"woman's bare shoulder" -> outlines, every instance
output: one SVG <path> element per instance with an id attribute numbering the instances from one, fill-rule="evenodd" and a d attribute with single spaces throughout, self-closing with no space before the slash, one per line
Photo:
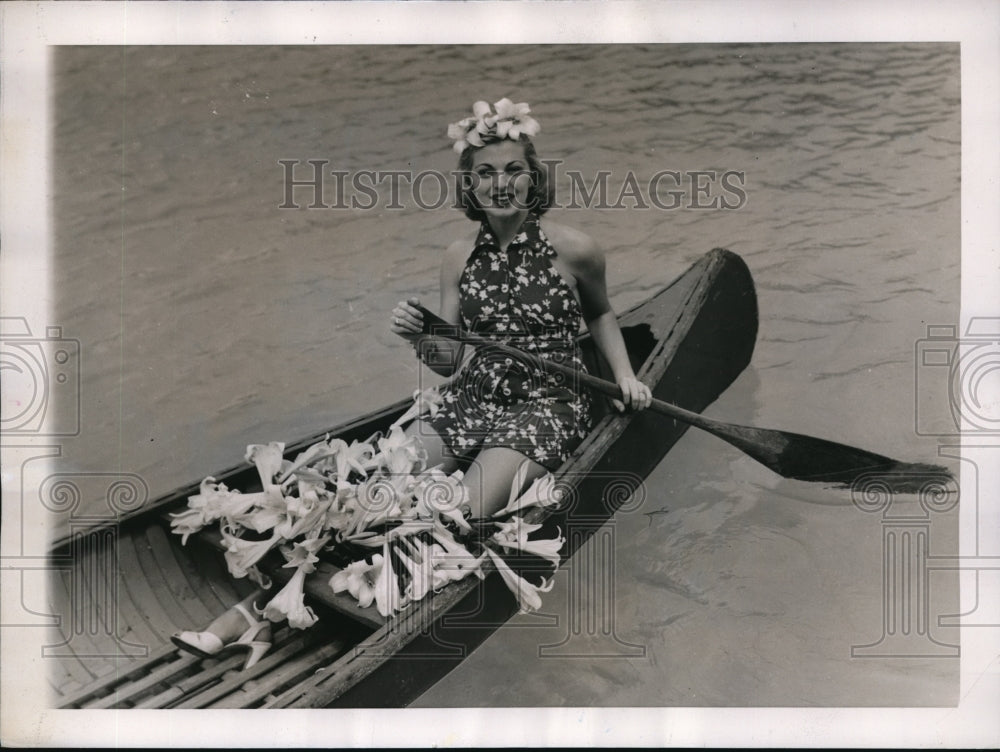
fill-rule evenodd
<path id="1" fill-rule="evenodd" d="M 447 276 L 457 278 L 461 275 L 469 256 L 473 250 L 478 230 L 467 233 L 450 244 L 444 252 L 442 262 L 442 270 Z"/>
<path id="2" fill-rule="evenodd" d="M 446 249 L 444 255 L 445 263 L 458 263 L 463 265 L 473 250 L 478 232 L 478 229 L 464 234 L 449 245 Z"/>
<path id="3" fill-rule="evenodd" d="M 599 246 L 590 235 L 577 229 L 558 223 L 546 220 L 543 227 L 545 233 L 559 257 L 569 264 L 575 266 L 588 266 L 595 263 L 599 263 L 603 256 Z"/>

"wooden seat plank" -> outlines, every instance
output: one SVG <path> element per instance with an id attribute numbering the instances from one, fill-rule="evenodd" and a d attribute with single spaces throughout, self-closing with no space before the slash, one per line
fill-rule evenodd
<path id="1" fill-rule="evenodd" d="M 378 629 L 386 623 L 385 617 L 381 616 L 374 605 L 364 608 L 359 605 L 358 601 L 347 593 L 334 593 L 329 584 L 331 578 L 342 569 L 328 562 L 320 561 L 316 566 L 315 571 L 307 576 L 304 583 L 304 593 L 313 600 L 346 616 L 361 624 L 373 629 Z M 278 582 L 286 582 L 293 574 L 291 569 L 277 568 L 267 573 Z"/>
<path id="2" fill-rule="evenodd" d="M 386 623 L 386 619 L 380 615 L 374 605 L 362 609 L 355 599 L 346 593 L 334 593 L 329 585 L 330 579 L 342 569 L 329 562 L 321 561 L 316 567 L 315 571 L 307 576 L 304 585 L 304 592 L 319 603 L 373 629 L 379 628 Z M 269 565 L 263 564 L 261 568 L 264 573 L 273 579 L 276 584 L 283 585 L 294 575 L 292 570 L 279 565 Z M 216 527 L 205 529 L 196 534 L 200 541 L 221 551 L 225 550 L 221 534 Z"/>

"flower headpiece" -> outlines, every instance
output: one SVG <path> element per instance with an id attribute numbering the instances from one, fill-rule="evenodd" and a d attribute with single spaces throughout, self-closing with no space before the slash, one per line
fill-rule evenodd
<path id="1" fill-rule="evenodd" d="M 527 103 L 514 104 L 509 98 L 503 98 L 494 104 L 492 109 L 486 101 L 477 101 L 473 106 L 473 116 L 465 118 L 449 125 L 448 136 L 455 140 L 454 149 L 459 155 L 468 146 L 480 147 L 484 145 L 483 137 L 500 140 L 507 138 L 517 141 L 522 133 L 530 137 L 538 133 L 540 129 L 538 122 L 528 114 L 530 109 Z"/>

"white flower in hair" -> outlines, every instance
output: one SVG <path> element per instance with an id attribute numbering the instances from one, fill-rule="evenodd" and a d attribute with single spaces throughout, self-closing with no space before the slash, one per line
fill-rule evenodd
<path id="1" fill-rule="evenodd" d="M 517 141 L 522 134 L 532 137 L 540 131 L 540 126 L 536 120 L 529 115 L 530 109 L 527 103 L 513 103 L 508 97 L 495 102 L 492 108 L 487 102 L 480 100 L 473 104 L 473 116 L 465 118 L 449 125 L 447 136 L 455 141 L 453 148 L 459 155 L 467 146 L 480 147 L 485 144 L 484 137 L 490 140 L 500 140 L 507 138 Z"/>

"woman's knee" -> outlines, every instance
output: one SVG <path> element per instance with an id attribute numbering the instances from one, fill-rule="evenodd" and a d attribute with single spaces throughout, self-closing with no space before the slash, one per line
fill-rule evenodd
<path id="1" fill-rule="evenodd" d="M 518 496 L 535 480 L 546 472 L 546 468 L 535 462 L 516 450 L 505 448 L 491 448 L 483 451 L 476 457 L 465 476 L 465 485 L 468 492 L 468 501 L 473 511 L 474 516 L 489 516 L 505 506 L 513 493 Z"/>

